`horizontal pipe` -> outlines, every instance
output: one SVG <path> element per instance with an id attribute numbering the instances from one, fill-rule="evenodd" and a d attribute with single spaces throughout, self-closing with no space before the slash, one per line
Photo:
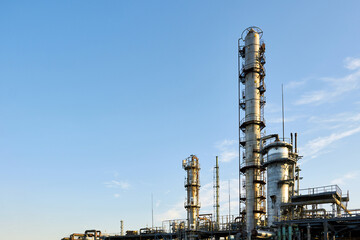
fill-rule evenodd
<path id="1" fill-rule="evenodd" d="M 265 238 L 263 239 L 273 237 L 275 236 L 275 233 L 268 231 L 262 230 L 258 230 L 254 229 L 253 231 L 252 229 L 252 237 L 261 238 Z"/>
<path id="2" fill-rule="evenodd" d="M 278 134 L 272 134 L 265 136 L 261 138 L 261 140 L 265 140 L 269 139 L 274 138 L 277 140 L 275 141 L 279 141 L 279 137 Z"/>
<path id="3" fill-rule="evenodd" d="M 305 213 L 319 212 L 323 212 L 324 215 L 326 215 L 326 210 L 323 208 L 319 208 L 321 209 L 314 209 L 304 210 Z"/>

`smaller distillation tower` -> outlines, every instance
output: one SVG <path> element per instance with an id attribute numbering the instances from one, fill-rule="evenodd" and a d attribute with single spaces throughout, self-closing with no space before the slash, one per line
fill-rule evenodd
<path id="1" fill-rule="evenodd" d="M 261 143 L 261 150 L 263 166 L 267 168 L 267 196 L 268 200 L 267 204 L 268 218 L 268 226 L 272 226 L 273 223 L 281 220 L 281 216 L 292 214 L 292 210 L 281 205 L 288 203 L 298 190 L 295 189 L 295 183 L 297 183 L 297 189 L 299 184 L 298 179 L 299 179 L 298 172 L 297 162 L 299 158 L 297 151 L 297 134 L 295 134 L 295 151 L 293 148 L 293 139 L 291 133 L 291 142 L 289 143 L 285 141 L 285 139 L 280 140 L 277 134 L 274 134 L 263 137 Z"/>
<path id="2" fill-rule="evenodd" d="M 185 180 L 185 186 L 187 193 L 187 198 L 184 205 L 187 211 L 187 220 L 188 224 L 187 229 L 190 231 L 195 231 L 197 227 L 197 221 L 198 219 L 200 206 L 199 199 L 200 182 L 199 175 L 200 168 L 199 159 L 195 155 L 191 155 L 188 158 L 183 160 L 182 165 L 187 173 Z"/>

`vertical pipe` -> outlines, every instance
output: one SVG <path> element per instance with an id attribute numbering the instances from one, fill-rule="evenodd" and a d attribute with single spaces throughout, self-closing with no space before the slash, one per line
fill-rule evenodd
<path id="1" fill-rule="evenodd" d="M 293 151 L 293 133 L 290 133 L 291 139 L 291 143 L 292 153 Z"/>
<path id="2" fill-rule="evenodd" d="M 292 236 L 292 227 L 290 224 L 288 227 L 288 239 L 293 239 Z"/>
<path id="3" fill-rule="evenodd" d="M 323 235 L 324 233 L 324 240 L 328 240 L 329 239 L 328 228 L 328 224 L 326 220 L 325 222 L 323 222 L 324 231 Z"/>
<path id="4" fill-rule="evenodd" d="M 123 220 L 121 220 L 120 223 L 120 235 L 123 236 L 124 235 L 123 224 Z"/>
<path id="5" fill-rule="evenodd" d="M 298 168 L 297 179 L 297 195 L 300 195 L 299 189 L 300 191 L 300 169 L 301 168 L 297 167 Z"/>
<path id="6" fill-rule="evenodd" d="M 282 226 L 282 234 L 283 240 L 286 240 L 286 226 Z"/>
<path id="7" fill-rule="evenodd" d="M 311 240 L 311 233 L 310 228 L 311 228 L 309 223 L 307 226 L 307 240 Z"/>
<path id="8" fill-rule="evenodd" d="M 298 152 L 297 147 L 297 133 L 295 133 L 295 153 L 297 153 Z"/>
<path id="9" fill-rule="evenodd" d="M 281 233 L 281 227 L 278 227 L 278 231 L 277 235 L 279 236 L 277 236 L 278 238 L 276 239 L 281 240 L 281 236 L 282 238 Z"/>

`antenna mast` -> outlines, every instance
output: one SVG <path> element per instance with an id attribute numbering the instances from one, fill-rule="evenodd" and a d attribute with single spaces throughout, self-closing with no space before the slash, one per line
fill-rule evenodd
<path id="1" fill-rule="evenodd" d="M 283 141 L 285 141 L 284 136 L 284 100 L 283 87 L 283 83 L 282 86 L 282 129 L 283 137 Z"/>

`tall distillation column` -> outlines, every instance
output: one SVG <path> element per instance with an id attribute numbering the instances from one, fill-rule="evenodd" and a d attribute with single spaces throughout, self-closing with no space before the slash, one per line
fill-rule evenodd
<path id="1" fill-rule="evenodd" d="M 245 115 L 239 123 L 239 142 L 241 147 L 245 149 L 242 160 L 240 164 L 240 170 L 241 174 L 245 175 L 245 180 L 242 185 L 245 189 L 246 194 L 241 196 L 240 200 L 245 202 L 246 208 L 246 229 L 250 240 L 251 231 L 257 226 L 263 225 L 266 211 L 265 192 L 265 171 L 260 162 L 260 144 L 261 132 L 265 125 L 263 113 L 263 107 L 265 103 L 265 99 L 264 95 L 265 89 L 264 79 L 265 75 L 265 71 L 263 66 L 265 63 L 264 51 L 265 53 L 265 44 L 260 44 L 260 39 L 262 35 L 262 30 L 256 27 L 250 27 L 245 30 L 239 40 L 239 110 L 245 111 Z M 243 91 L 240 83 L 246 86 Z"/>
<path id="2" fill-rule="evenodd" d="M 190 231 L 194 231 L 196 230 L 198 215 L 199 217 L 199 211 L 200 207 L 199 198 L 200 183 L 199 174 L 200 166 L 198 158 L 194 155 L 190 155 L 188 158 L 183 160 L 182 165 L 185 170 L 186 170 L 187 174 L 185 181 L 185 186 L 187 193 L 187 198 L 185 203 L 185 207 L 187 211 L 187 220 L 188 224 L 187 229 Z M 191 233 L 190 238 L 191 240 Z"/>

